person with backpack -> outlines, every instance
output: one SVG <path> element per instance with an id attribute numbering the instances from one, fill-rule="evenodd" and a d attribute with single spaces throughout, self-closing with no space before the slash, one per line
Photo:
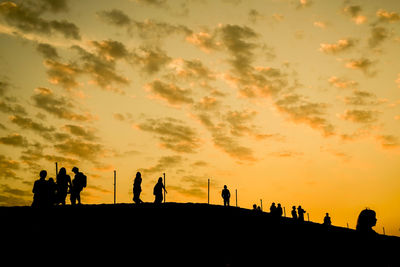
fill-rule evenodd
<path id="1" fill-rule="evenodd" d="M 159 204 L 162 203 L 163 199 L 163 189 L 167 194 L 167 190 L 165 188 L 164 184 L 162 182 L 162 177 L 159 177 L 157 184 L 154 186 L 153 193 L 155 197 L 155 201 L 154 202 L 155 204 Z"/>
<path id="2" fill-rule="evenodd" d="M 75 173 L 74 179 L 72 181 L 71 192 L 70 201 L 71 199 L 71 204 L 74 205 L 76 204 L 76 201 L 78 201 L 78 205 L 82 204 L 81 203 L 81 200 L 80 195 L 81 191 L 87 186 L 87 177 L 81 172 L 78 171 L 80 170 L 76 167 L 73 167 L 71 171 Z"/>

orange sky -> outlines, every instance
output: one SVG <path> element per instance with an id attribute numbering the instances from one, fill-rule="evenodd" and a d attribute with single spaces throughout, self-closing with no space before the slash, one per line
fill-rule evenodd
<path id="1" fill-rule="evenodd" d="M 207 179 L 211 178 L 211 203 L 222 204 L 220 190 L 226 184 L 233 194 L 238 189 L 239 206 L 249 208 L 262 199 L 265 211 L 273 201 L 279 202 L 289 210 L 292 205 L 302 205 L 313 221 L 321 223 L 326 212 L 330 213 L 334 225 L 355 227 L 357 214 L 366 207 L 376 210 L 378 219 L 377 232 L 400 236 L 400 215 L 396 213 L 400 200 L 400 52 L 400 6 L 397 0 L 372 1 L 276 0 L 207 0 L 173 1 L 160 0 L 70 1 L 0 1 L 0 165 L 3 171 L 0 177 L 0 205 L 29 205 L 32 200 L 32 186 L 42 168 L 48 170 L 50 178 L 55 176 L 55 162 L 69 170 L 76 165 L 88 176 L 88 186 L 82 194 L 83 203 L 111 203 L 113 199 L 113 169 L 118 171 L 118 202 L 132 202 L 132 181 L 137 170 L 143 173 L 143 201 L 153 201 L 152 188 L 164 171 L 167 176 L 167 201 L 186 202 L 207 202 Z"/>

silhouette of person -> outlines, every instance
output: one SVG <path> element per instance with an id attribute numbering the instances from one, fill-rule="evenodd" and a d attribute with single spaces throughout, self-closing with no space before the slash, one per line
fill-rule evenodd
<path id="1" fill-rule="evenodd" d="M 141 185 L 142 181 L 141 174 L 140 172 L 137 172 L 134 180 L 133 187 L 133 201 L 137 204 L 143 203 L 143 202 L 140 198 L 141 190 L 142 192 Z"/>
<path id="2" fill-rule="evenodd" d="M 72 170 L 75 174 L 73 181 L 72 179 L 71 194 L 70 198 L 72 206 L 73 205 L 75 205 L 77 200 L 79 205 L 81 204 L 81 199 L 80 194 L 84 187 L 86 187 L 87 183 L 87 177 L 81 172 L 78 171 L 80 170 L 76 167 L 73 167 Z"/>
<path id="3" fill-rule="evenodd" d="M 162 182 L 162 177 L 159 177 L 157 184 L 154 186 L 153 193 L 155 195 L 155 199 L 154 203 L 159 204 L 161 204 L 163 200 L 163 189 L 167 194 L 167 190 L 165 188 L 164 184 Z"/>
<path id="4" fill-rule="evenodd" d="M 323 224 L 327 226 L 331 226 L 331 219 L 328 212 L 327 214 L 326 212 L 326 216 L 324 218 L 324 223 Z"/>
<path id="5" fill-rule="evenodd" d="M 276 215 L 276 213 L 277 209 L 276 211 L 277 208 L 275 204 L 275 202 L 272 202 L 271 206 L 270 207 L 270 213 L 274 218 Z"/>
<path id="6" fill-rule="evenodd" d="M 276 213 L 277 217 L 282 217 L 283 213 L 283 210 L 280 203 L 277 204 Z"/>
<path id="7" fill-rule="evenodd" d="M 295 219 L 297 219 L 297 215 L 296 208 L 294 205 L 292 208 L 291 215 L 292 213 L 292 218 Z"/>
<path id="8" fill-rule="evenodd" d="M 50 206 L 52 206 L 57 203 L 57 184 L 55 183 L 53 178 L 49 178 L 47 182 L 48 194 L 48 201 Z"/>
<path id="9" fill-rule="evenodd" d="M 39 175 L 41 179 L 36 180 L 33 187 L 32 191 L 34 195 L 33 198 L 32 207 L 43 207 L 48 206 L 48 185 L 46 180 L 45 179 L 47 175 L 47 171 L 45 170 L 41 170 Z"/>
<path id="10" fill-rule="evenodd" d="M 298 217 L 299 221 L 304 222 L 304 214 L 306 211 L 299 205 L 297 209 L 298 213 Z"/>
<path id="11" fill-rule="evenodd" d="M 66 198 L 68 193 L 68 189 L 70 189 L 72 184 L 71 181 L 71 179 L 69 175 L 67 175 L 66 170 L 64 167 L 61 167 L 59 172 L 56 178 L 58 194 L 58 199 L 57 201 L 63 205 L 67 204 L 66 203 Z"/>
<path id="12" fill-rule="evenodd" d="M 221 195 L 223 199 L 224 203 L 224 206 L 230 206 L 230 191 L 228 190 L 226 185 L 224 185 L 224 189 L 222 191 Z"/>
<path id="13" fill-rule="evenodd" d="M 377 221 L 376 216 L 376 212 L 373 210 L 366 208 L 360 212 L 357 222 L 356 230 L 364 234 L 373 235 L 377 235 L 377 233 L 371 228 L 375 226 Z"/>
<path id="14" fill-rule="evenodd" d="M 253 211 L 257 211 L 257 205 L 255 204 L 253 204 Z"/>

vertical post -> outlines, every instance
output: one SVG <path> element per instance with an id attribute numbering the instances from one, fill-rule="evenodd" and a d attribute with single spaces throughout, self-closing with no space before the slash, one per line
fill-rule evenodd
<path id="1" fill-rule="evenodd" d="M 349 224 L 347 222 L 347 228 L 349 228 Z"/>
<path id="2" fill-rule="evenodd" d="M 114 204 L 116 204 L 116 170 L 114 170 Z"/>
<path id="3" fill-rule="evenodd" d="M 385 228 L 383 226 L 383 235 L 387 235 L 385 233 Z"/>
<path id="4" fill-rule="evenodd" d="M 262 199 L 260 199 L 261 209 L 262 212 L 263 210 Z"/>
<path id="5" fill-rule="evenodd" d="M 308 223 L 310 221 L 309 217 L 309 213 L 307 213 Z"/>
<path id="6" fill-rule="evenodd" d="M 286 216 L 286 212 L 285 207 L 283 207 L 284 215 L 285 218 Z"/>
<path id="7" fill-rule="evenodd" d="M 164 189 L 166 189 L 166 182 L 165 173 L 163 173 L 164 183 Z M 166 201 L 166 190 L 164 190 L 164 204 Z"/>
<path id="8" fill-rule="evenodd" d="M 208 179 L 208 195 L 207 193 L 208 197 L 208 204 L 210 204 L 210 179 Z"/>
<path id="9" fill-rule="evenodd" d="M 58 164 L 59 163 L 55 162 L 56 172 L 56 178 L 58 175 Z"/>
<path id="10" fill-rule="evenodd" d="M 238 203 L 237 194 L 237 189 L 235 189 L 235 197 L 236 203 L 236 207 L 238 207 Z"/>

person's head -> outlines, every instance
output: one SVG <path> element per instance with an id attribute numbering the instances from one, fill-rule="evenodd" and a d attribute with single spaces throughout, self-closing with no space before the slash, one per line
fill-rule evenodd
<path id="1" fill-rule="evenodd" d="M 52 178 L 50 178 L 48 179 L 49 183 L 54 183 L 54 179 Z"/>
<path id="2" fill-rule="evenodd" d="M 326 216 L 329 217 L 329 213 L 326 213 Z"/>
<path id="3" fill-rule="evenodd" d="M 296 206 L 293 206 L 292 209 L 295 210 L 296 208 Z"/>
<path id="4" fill-rule="evenodd" d="M 162 183 L 162 179 L 163 181 L 162 177 L 159 177 L 158 182 L 161 183 Z"/>
<path id="5" fill-rule="evenodd" d="M 78 167 L 73 167 L 72 169 L 72 173 L 73 171 L 76 175 L 79 171 Z"/>
<path id="6" fill-rule="evenodd" d="M 66 170 L 63 166 L 62 168 L 60 168 L 59 174 L 62 175 L 66 175 Z"/>
<path id="7" fill-rule="evenodd" d="M 227 185 L 224 185 L 224 189 L 227 189 Z"/>
<path id="8" fill-rule="evenodd" d="M 136 178 L 141 178 L 141 173 L 139 172 L 136 173 Z"/>
<path id="9" fill-rule="evenodd" d="M 359 215 L 358 217 L 356 229 L 359 230 L 371 230 L 373 226 L 375 226 L 377 221 L 376 216 L 376 212 L 367 208 L 363 210 L 362 210 Z"/>
<path id="10" fill-rule="evenodd" d="M 253 209 L 257 209 L 257 205 L 255 204 L 253 204 Z"/>
<path id="11" fill-rule="evenodd" d="M 281 207 L 281 204 L 279 203 L 276 205 L 279 207 Z"/>
<path id="12" fill-rule="evenodd" d="M 41 172 L 40 170 L 40 177 L 41 179 L 45 179 L 47 175 L 47 171 L 46 170 L 42 170 Z"/>
<path id="13" fill-rule="evenodd" d="M 272 202 L 272 206 L 275 206 L 275 202 Z"/>
<path id="14" fill-rule="evenodd" d="M 299 210 L 302 209 L 301 205 L 299 205 L 298 208 Z"/>

